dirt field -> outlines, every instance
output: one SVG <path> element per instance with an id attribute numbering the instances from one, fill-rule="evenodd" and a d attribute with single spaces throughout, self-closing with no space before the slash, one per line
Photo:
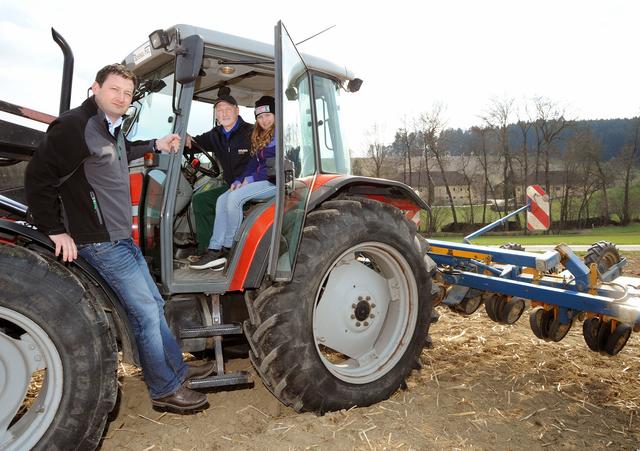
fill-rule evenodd
<path id="1" fill-rule="evenodd" d="M 407 382 L 407 389 L 397 392 L 391 399 L 373 406 L 332 413 L 319 417 L 312 414 L 298 414 L 278 402 L 263 386 L 246 359 L 231 360 L 230 368 L 250 370 L 256 384 L 249 389 L 208 393 L 211 408 L 191 417 L 152 411 L 143 380 L 126 367 L 120 380 L 123 390 L 119 412 L 107 430 L 102 446 L 102 450 L 277 450 L 300 449 L 340 450 L 431 449 L 585 449 L 589 448 L 636 449 L 640 447 L 640 378 L 640 340 L 635 333 L 618 357 L 605 357 L 588 350 L 582 338 L 580 322 L 561 343 L 547 343 L 537 339 L 529 329 L 527 312 L 515 326 L 502 326 L 490 321 L 481 309 L 470 317 L 465 318 L 439 307 L 440 319 L 430 330 L 435 346 L 422 352 L 423 370 L 414 372 Z M 631 256 L 626 274 L 640 276 L 640 255 Z"/>

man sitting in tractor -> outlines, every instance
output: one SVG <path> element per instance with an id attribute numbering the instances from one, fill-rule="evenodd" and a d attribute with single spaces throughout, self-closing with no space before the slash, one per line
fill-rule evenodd
<path id="1" fill-rule="evenodd" d="M 218 125 L 208 132 L 194 137 L 187 135 L 185 147 L 191 148 L 193 140 L 206 150 L 213 152 L 222 167 L 225 185 L 212 189 L 199 191 L 194 194 L 192 201 L 196 222 L 197 247 L 198 255 L 202 255 L 206 250 L 211 237 L 215 216 L 215 210 L 217 199 L 226 192 L 236 179 L 241 176 L 250 158 L 251 134 L 254 126 L 246 122 L 240 117 L 238 104 L 234 97 L 225 93 L 220 93 L 214 104 L 216 121 Z M 189 259 L 197 262 L 197 257 Z"/>
<path id="2" fill-rule="evenodd" d="M 136 75 L 120 64 L 111 64 L 99 71 L 92 86 L 93 96 L 84 101 L 81 106 L 64 113 L 50 125 L 44 139 L 26 168 L 25 191 L 34 224 L 55 243 L 55 256 L 62 254 L 63 262 L 73 262 L 79 255 L 92 265 L 117 294 L 126 312 L 136 340 L 145 381 L 155 407 L 182 413 L 200 410 L 207 404 L 207 396 L 186 387 L 186 380 L 206 377 L 214 371 L 214 363 L 191 367 L 184 362 L 181 350 L 166 321 L 164 314 L 164 302 L 150 273 L 141 251 L 131 238 L 132 226 L 128 162 L 152 151 L 178 151 L 180 142 L 179 135 L 171 134 L 157 140 L 128 142 L 121 130 L 123 118 L 131 103 L 137 82 Z"/>

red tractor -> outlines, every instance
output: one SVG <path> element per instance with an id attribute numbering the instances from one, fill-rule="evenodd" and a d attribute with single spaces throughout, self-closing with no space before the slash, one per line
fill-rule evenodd
<path id="1" fill-rule="evenodd" d="M 204 151 L 153 155 L 131 168 L 133 230 L 167 304 L 165 314 L 184 351 L 217 359 L 217 374 L 191 384 L 194 389 L 251 383 L 248 372 L 226 373 L 222 348 L 248 341 L 249 357 L 262 382 L 279 400 L 298 411 L 324 412 L 375 403 L 388 398 L 416 367 L 427 336 L 432 306 L 431 276 L 436 266 L 425 254 L 426 245 L 410 219 L 427 206 L 408 186 L 397 182 L 350 175 L 350 157 L 341 134 L 340 98 L 358 90 L 362 82 L 346 69 L 321 59 L 299 53 L 281 23 L 276 26 L 275 46 L 183 24 L 152 33 L 149 40 L 125 58 L 124 63 L 142 79 L 124 127 L 129 140 L 148 139 L 173 131 L 183 138 L 210 129 L 213 122 L 212 104 L 220 89 L 230 88 L 240 105 L 251 106 L 262 94 L 275 96 L 277 111 L 277 155 L 274 167 L 277 191 L 275 199 L 251 205 L 239 230 L 225 271 L 195 271 L 184 258 L 193 238 L 191 198 L 194 191 L 218 184 L 215 157 Z M 28 223 L 26 205 L 2 195 L 0 205 L 6 216 L 0 220 L 0 449 L 89 449 L 97 446 L 117 396 L 116 371 L 119 350 L 124 361 L 137 363 L 137 350 L 120 300 L 99 275 L 83 260 L 64 265 L 53 256 L 51 240 Z M 0 162 L 8 165 L 28 158 L 42 133 L 5 122 L 0 142 Z M 3 103 L 1 108 L 34 118 L 33 112 Z M 26 396 L 34 378 L 39 378 L 41 389 Z"/>

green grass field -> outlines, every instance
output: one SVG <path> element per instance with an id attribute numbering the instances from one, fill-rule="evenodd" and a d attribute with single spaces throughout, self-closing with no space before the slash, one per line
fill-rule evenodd
<path id="1" fill-rule="evenodd" d="M 495 234 L 484 235 L 473 240 L 473 243 L 483 245 L 491 245 L 500 244 L 508 242 L 516 242 L 525 245 L 540 245 L 565 243 L 571 245 L 589 245 L 597 241 L 602 240 L 610 241 L 618 245 L 629 244 L 640 244 L 640 223 L 634 223 L 625 227 L 612 226 L 589 229 L 577 230 L 573 232 L 564 232 L 561 234 L 551 234 L 547 235 L 537 234 L 533 235 L 513 234 L 505 234 L 499 235 Z M 433 238 L 457 242 L 462 242 L 463 236 L 451 234 L 432 234 Z"/>

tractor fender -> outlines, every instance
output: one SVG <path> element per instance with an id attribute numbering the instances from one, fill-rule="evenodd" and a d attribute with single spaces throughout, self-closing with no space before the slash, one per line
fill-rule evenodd
<path id="1" fill-rule="evenodd" d="M 125 311 L 119 298 L 98 272 L 85 260 L 80 257 L 70 264 L 61 264 L 91 292 L 99 304 L 107 314 L 121 347 L 125 361 L 140 365 L 137 347 L 132 330 Z M 4 242 L 25 248 L 34 254 L 34 258 L 38 258 L 36 254 L 51 260 L 55 259 L 54 255 L 55 248 L 51 240 L 42 232 L 24 223 L 0 219 L 0 247 Z M 15 242 L 8 241 L 6 237 L 13 237 Z"/>
<path id="2" fill-rule="evenodd" d="M 425 209 L 431 217 L 431 208 L 412 188 L 405 184 L 397 181 L 360 176 L 322 174 L 317 176 L 309 202 L 307 211 L 312 211 L 325 201 L 340 195 L 344 195 L 352 197 L 364 197 L 393 205 L 402 210 L 410 210 L 417 211 Z"/>

